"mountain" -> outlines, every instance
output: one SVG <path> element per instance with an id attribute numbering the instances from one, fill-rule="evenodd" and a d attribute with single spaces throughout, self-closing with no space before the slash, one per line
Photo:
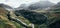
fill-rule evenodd
<path id="1" fill-rule="evenodd" d="M 14 9 L 8 5 L 1 3 L 0 2 L 0 7 L 2 7 L 9 11 Z"/>
<path id="2" fill-rule="evenodd" d="M 58 2 L 58 3 L 50 8 L 49 11 L 59 12 L 60 10 L 60 2 Z"/>
<path id="3" fill-rule="evenodd" d="M 5 4 L 0 4 L 0 28 L 20 28 L 27 27 L 25 23 L 29 24 L 30 23 L 27 19 L 26 21 L 25 18 L 24 18 L 21 16 L 17 17 L 14 13 L 14 11 L 10 11 L 10 9 L 13 9 L 11 7 Z M 29 25 L 28 27 L 30 27 Z M 7 8 L 7 9 L 6 10 L 6 8 Z M 8 11 L 8 9 L 9 9 L 9 10 Z M 22 21 L 21 22 L 21 20 L 22 20 Z M 24 20 L 23 20 L 23 19 L 24 19 Z"/>
<path id="4" fill-rule="evenodd" d="M 39 1 L 39 2 L 32 4 L 29 6 L 29 9 L 33 10 L 38 9 L 44 9 L 50 7 L 54 5 L 54 3 L 52 3 L 49 1 Z"/>
<path id="5" fill-rule="evenodd" d="M 28 9 L 28 5 L 26 4 L 22 4 L 17 8 L 15 8 L 15 10 L 19 10 L 26 9 L 24 10 Z"/>
<path id="6" fill-rule="evenodd" d="M 54 12 L 53 13 L 50 12 L 50 13 L 49 12 L 46 12 L 47 14 L 44 13 L 42 14 L 42 12 L 41 13 L 40 12 L 31 11 L 31 10 L 24 10 L 26 6 L 26 9 L 29 9 L 29 6 L 28 6 L 24 4 L 24 5 L 21 5 L 22 7 L 19 7 L 19 8 L 23 8 L 23 10 L 21 10 L 20 9 L 15 11 L 10 11 L 10 13 L 9 12 L 10 9 L 12 9 L 12 8 L 10 8 L 10 6 L 9 7 L 7 7 L 8 5 L 3 4 L 3 5 L 2 4 L 0 5 L 0 28 L 25 28 L 25 27 L 23 27 L 21 24 L 23 23 L 24 24 L 26 25 L 26 24 L 31 25 L 31 23 L 34 23 L 35 25 L 34 26 L 35 26 L 35 28 L 38 28 L 39 27 L 39 28 L 60 28 L 60 14 L 59 14 L 60 12 L 59 13 L 54 13 Z M 51 10 L 54 11 L 60 9 L 60 2 L 57 4 L 55 6 L 51 7 L 51 9 L 49 9 L 49 11 Z M 9 16 L 9 18 L 12 17 L 12 19 L 16 19 L 12 21 L 12 20 L 9 20 L 8 17 Z M 8 8 L 9 10 L 5 9 Z M 38 11 L 41 11 L 41 10 L 38 10 Z M 56 14 L 59 14 L 58 16 Z M 38 25 L 38 24 L 41 24 L 41 25 Z M 31 27 L 31 26 L 28 26 L 28 27 Z M 52 8 L 54 8 L 53 10 Z M 47 19 L 46 17 L 48 17 Z M 28 19 L 27 21 L 26 19 Z M 58 9 L 55 9 L 58 8 Z M 23 7 L 23 6 L 25 6 Z M 21 22 L 20 21 L 21 20 Z M 25 23 L 27 23 L 25 24 Z M 45 11 L 44 11 L 45 12 Z M 22 21 L 23 21 L 23 22 Z M 46 22 L 47 21 L 47 22 Z M 22 23 L 21 22 L 22 22 Z M 24 23 L 23 22 L 24 22 Z M 46 23 L 45 22 L 46 22 Z"/>
<path id="7" fill-rule="evenodd" d="M 9 12 L 5 9 L 2 4 L 0 4 L 0 28 L 8 28 L 9 26 L 10 28 L 15 28 L 16 26 L 14 26 L 12 24 L 9 24 L 9 23 L 12 23 L 10 21 L 8 21 L 8 19 L 7 19 L 7 13 Z M 9 22 L 9 23 L 8 22 Z"/>
<path id="8" fill-rule="evenodd" d="M 3 15 L 7 14 L 8 11 L 3 7 L 5 7 L 4 4 L 0 4 L 0 14 L 4 14 Z"/>
<path id="9" fill-rule="evenodd" d="M 40 1 L 29 5 L 27 4 L 20 4 L 22 5 L 17 8 L 15 8 L 16 10 L 23 9 L 33 10 L 40 9 L 44 9 L 52 6 L 56 4 L 49 2 L 51 1 Z"/>
<path id="10" fill-rule="evenodd" d="M 57 3 L 57 4 L 53 6 L 49 9 L 48 10 L 48 14 L 50 18 L 50 19 L 54 19 L 56 20 L 52 22 L 54 23 L 52 23 L 47 27 L 52 28 L 60 28 L 60 2 Z"/>
<path id="11" fill-rule="evenodd" d="M 57 4 L 52 7 L 56 8 L 59 8 L 60 6 L 60 2 L 57 3 Z"/>
<path id="12" fill-rule="evenodd" d="M 7 15 L 9 12 L 10 11 L 5 8 L 8 8 L 9 10 L 10 6 L 4 4 L 0 4 L 0 28 L 21 28 L 23 27 L 19 24 L 15 22 L 9 20 Z"/>

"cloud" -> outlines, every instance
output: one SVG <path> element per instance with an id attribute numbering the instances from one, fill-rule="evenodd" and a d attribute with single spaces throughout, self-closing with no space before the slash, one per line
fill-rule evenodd
<path id="1" fill-rule="evenodd" d="M 54 3 L 58 3 L 60 0 L 48 0 Z"/>
<path id="2" fill-rule="evenodd" d="M 40 1 L 41 0 L 0 0 L 0 3 L 4 3 L 5 4 L 10 5 L 10 6 L 15 8 L 20 6 L 20 5 L 25 3 L 26 4 L 32 3 Z M 56 3 L 60 1 L 60 0 L 48 0 L 54 3 Z"/>
<path id="3" fill-rule="evenodd" d="M 36 0 L 38 1 L 34 0 L 1 0 L 2 3 L 10 5 L 10 6 L 15 8 L 19 6 L 24 3 L 27 4 L 39 1 L 41 0 Z"/>

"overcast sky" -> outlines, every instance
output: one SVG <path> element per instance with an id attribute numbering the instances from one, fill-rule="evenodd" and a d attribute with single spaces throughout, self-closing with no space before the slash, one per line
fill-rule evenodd
<path id="1" fill-rule="evenodd" d="M 2 3 L 10 5 L 10 6 L 15 8 L 19 6 L 20 6 L 20 5 L 25 3 L 26 4 L 32 3 L 40 1 L 47 1 L 45 0 L 0 0 L 0 3 Z M 59 2 L 60 0 L 49 0 L 50 2 L 55 3 Z"/>

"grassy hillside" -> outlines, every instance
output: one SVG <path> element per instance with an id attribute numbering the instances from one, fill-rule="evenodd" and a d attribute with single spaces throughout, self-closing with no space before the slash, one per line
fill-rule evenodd
<path id="1" fill-rule="evenodd" d="M 19 24 L 15 22 L 8 20 L 7 13 L 9 12 L 6 10 L 4 9 L 6 8 L 0 7 L 0 28 L 21 28 L 23 27 Z"/>

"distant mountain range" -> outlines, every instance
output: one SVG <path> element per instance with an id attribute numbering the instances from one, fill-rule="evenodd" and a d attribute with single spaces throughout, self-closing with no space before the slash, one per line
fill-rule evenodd
<path id="1" fill-rule="evenodd" d="M 14 9 L 8 5 L 4 4 L 0 4 L 0 6 L 5 8 L 5 9 L 9 11 L 12 10 L 22 10 L 20 9 L 29 10 L 35 10 L 39 9 L 39 10 L 47 8 L 55 5 L 56 4 L 49 2 L 51 1 L 40 1 L 29 5 L 27 4 L 21 4 L 18 8 L 14 8 Z"/>
<path id="2" fill-rule="evenodd" d="M 54 5 L 55 4 L 48 1 L 40 1 L 38 2 L 33 4 L 28 7 L 32 10 L 39 9 L 44 9 L 50 7 Z"/>
<path id="3" fill-rule="evenodd" d="M 35 10 L 39 9 L 39 10 L 47 8 L 52 6 L 56 4 L 49 2 L 51 1 L 41 1 L 31 4 L 21 4 L 18 8 L 14 8 L 14 9 L 8 5 L 4 4 L 0 4 L 0 6 L 1 6 L 10 11 L 11 10 L 22 10 L 20 9 L 29 10 Z"/>
<path id="4" fill-rule="evenodd" d="M 26 4 L 22 4 L 20 7 L 16 8 L 14 8 L 18 10 L 23 9 L 33 10 L 40 9 L 44 9 L 52 6 L 56 4 L 49 2 L 51 1 L 40 1 L 38 2 L 37 2 L 28 6 Z"/>

